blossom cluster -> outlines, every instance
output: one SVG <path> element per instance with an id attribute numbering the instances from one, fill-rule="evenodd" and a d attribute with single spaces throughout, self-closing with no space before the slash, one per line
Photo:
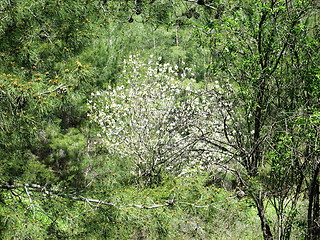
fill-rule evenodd
<path id="1" fill-rule="evenodd" d="M 218 104 L 216 96 L 212 91 L 205 90 L 193 78 L 192 69 L 188 68 L 181 69 L 168 63 L 160 63 L 161 59 L 155 59 L 151 56 L 148 62 L 141 61 L 138 56 L 130 56 L 124 63 L 123 71 L 119 77 L 123 84 L 115 87 L 110 87 L 106 90 L 92 93 L 92 99 L 89 103 L 89 118 L 100 126 L 104 143 L 110 150 L 134 159 L 139 169 L 139 174 L 144 174 L 159 167 L 169 170 L 184 172 L 203 166 L 204 162 L 213 157 L 208 142 L 202 140 L 209 138 L 213 141 L 219 140 L 221 143 L 223 136 L 222 123 L 218 116 L 221 110 L 217 109 Z M 218 151 L 214 155 L 219 156 Z"/>

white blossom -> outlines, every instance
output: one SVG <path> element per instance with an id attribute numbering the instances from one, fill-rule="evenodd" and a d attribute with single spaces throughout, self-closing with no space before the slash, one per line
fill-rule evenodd
<path id="1" fill-rule="evenodd" d="M 185 67 L 180 76 L 178 72 L 179 68 L 168 63 L 160 64 L 161 58 L 156 61 L 151 55 L 147 65 L 136 56 L 131 54 L 128 59 L 123 61 L 123 70 L 119 78 L 122 84 L 113 88 L 109 85 L 105 91 L 98 91 L 91 94 L 93 99 L 88 102 L 89 111 L 88 115 L 93 123 L 97 123 L 101 128 L 102 134 L 98 136 L 103 138 L 103 142 L 110 150 L 135 159 L 137 166 L 141 167 L 141 163 L 145 163 L 145 170 L 161 163 L 165 169 L 172 171 L 179 166 L 183 166 L 180 174 L 202 168 L 203 157 L 197 155 L 196 151 L 187 151 L 191 148 L 201 148 L 210 150 L 210 146 L 204 144 L 199 140 L 202 134 L 212 134 L 207 136 L 224 141 L 223 129 L 223 122 L 219 120 L 219 109 L 225 105 L 199 86 L 193 78 L 187 77 L 192 75 L 192 69 Z"/>

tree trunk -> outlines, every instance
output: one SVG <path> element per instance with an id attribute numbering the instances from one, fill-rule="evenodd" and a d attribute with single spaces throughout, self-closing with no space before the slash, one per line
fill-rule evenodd
<path id="1" fill-rule="evenodd" d="M 320 168 L 320 162 L 318 162 L 315 171 L 314 171 L 312 180 L 310 185 L 309 200 L 308 211 L 308 215 L 307 224 L 308 222 L 307 234 L 306 239 L 313 240 L 320 240 L 320 219 L 319 215 L 320 211 L 319 206 L 319 195 L 320 197 L 319 188 L 319 181 L 318 177 Z"/>
<path id="2" fill-rule="evenodd" d="M 265 210 L 262 197 L 260 196 L 258 196 L 254 198 L 255 203 L 258 211 L 258 215 L 260 219 L 261 225 L 261 229 L 263 233 L 263 236 L 264 240 L 273 240 L 273 237 L 270 226 L 265 215 Z"/>

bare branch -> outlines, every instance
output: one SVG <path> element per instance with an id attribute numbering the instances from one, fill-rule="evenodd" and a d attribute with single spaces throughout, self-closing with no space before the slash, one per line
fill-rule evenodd
<path id="1" fill-rule="evenodd" d="M 232 168 L 230 168 L 230 167 L 218 162 L 214 162 L 213 164 L 214 164 L 221 167 L 226 170 L 234 174 L 239 180 L 243 186 L 247 189 L 249 188 L 248 185 L 245 180 L 241 177 L 241 173 L 238 171 Z"/>
<path id="2" fill-rule="evenodd" d="M 82 201 L 94 207 L 90 210 L 85 211 L 87 212 L 94 211 L 103 205 L 115 207 L 131 207 L 143 209 L 151 209 L 165 207 L 173 207 L 177 205 L 190 206 L 200 208 L 213 207 L 221 211 L 227 211 L 217 207 L 217 203 L 215 203 L 204 205 L 200 205 L 196 203 L 192 203 L 179 201 L 174 198 L 169 200 L 165 200 L 163 204 L 154 203 L 132 204 L 119 205 L 114 203 L 107 202 L 102 200 L 96 199 L 87 198 L 83 196 L 76 194 L 70 194 L 62 191 L 47 189 L 43 186 L 36 184 L 23 183 L 25 184 L 16 184 L 12 185 L 4 184 L 0 185 L 0 189 L 6 189 L 10 190 L 14 189 L 23 188 L 29 199 L 31 204 L 33 201 L 28 191 L 28 188 L 47 194 L 54 194 L 57 196 L 77 201 Z M 228 170 L 236 172 L 237 171 L 232 169 L 228 168 Z M 44 212 L 40 207 L 32 204 L 32 206 L 40 208 Z M 223 204 L 224 200 L 218 203 Z M 203 199 L 200 199 L 196 202 L 199 202 Z M 227 198 L 227 200 L 231 198 Z"/>
<path id="3" fill-rule="evenodd" d="M 60 90 L 58 89 L 62 89 L 65 85 L 66 84 L 62 84 L 60 85 L 56 88 L 55 89 L 46 91 L 38 94 L 39 96 L 42 95 L 51 93 Z"/>

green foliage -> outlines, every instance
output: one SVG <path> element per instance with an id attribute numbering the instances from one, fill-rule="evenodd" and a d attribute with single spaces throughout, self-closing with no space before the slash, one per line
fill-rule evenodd
<path id="1" fill-rule="evenodd" d="M 5 0 L 0 5 L 0 161 L 0 239 L 7 239 L 198 239 L 254 239 L 266 237 L 267 226 L 271 227 L 271 236 L 280 239 L 301 238 L 309 232 L 311 215 L 318 216 L 315 200 L 319 195 L 308 185 L 318 186 L 319 126 L 319 4 L 315 1 L 208 1 L 159 0 L 155 1 L 49 0 Z"/>

